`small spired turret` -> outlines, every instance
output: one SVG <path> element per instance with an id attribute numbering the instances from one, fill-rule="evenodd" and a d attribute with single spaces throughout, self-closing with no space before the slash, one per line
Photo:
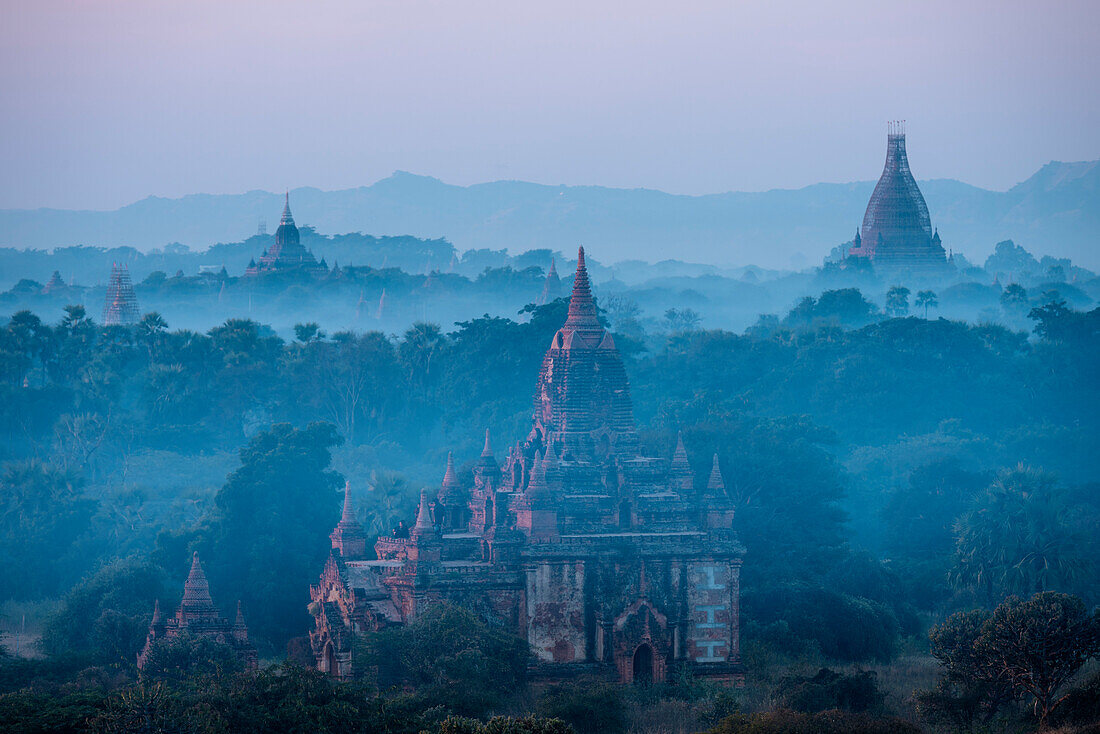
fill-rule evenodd
<path id="1" fill-rule="evenodd" d="M 713 456 L 712 467 L 704 494 L 704 503 L 705 523 L 708 528 L 715 529 L 727 529 L 731 527 L 734 517 L 734 510 L 727 493 L 724 477 L 721 472 L 718 453 Z"/>
<path id="2" fill-rule="evenodd" d="M 538 305 L 544 305 L 553 301 L 561 296 L 562 287 L 561 280 L 557 272 L 555 261 L 552 257 L 549 270 L 546 276 L 541 294 L 538 301 Z"/>
<path id="3" fill-rule="evenodd" d="M 490 431 L 486 428 L 483 449 L 478 459 L 474 469 L 475 477 L 475 483 L 479 486 L 489 483 L 496 484 L 501 476 L 501 471 L 500 466 L 494 455 L 491 443 Z"/>
<path id="4" fill-rule="evenodd" d="M 154 645 L 163 640 L 173 640 L 185 633 L 193 636 L 208 638 L 232 648 L 247 669 L 255 669 L 258 659 L 256 650 L 248 640 L 248 632 L 240 602 L 238 601 L 236 618 L 233 623 L 221 615 L 211 596 L 209 584 L 199 558 L 199 554 L 195 551 L 184 589 L 181 605 L 175 616 L 166 620 L 162 618 L 159 600 L 155 600 L 153 613 L 145 644 L 137 659 L 137 666 L 141 671 L 145 668 Z"/>
<path id="5" fill-rule="evenodd" d="M 235 620 L 233 628 L 233 638 L 240 644 L 248 644 L 248 630 L 243 613 L 241 600 L 238 600 Z"/>
<path id="6" fill-rule="evenodd" d="M 903 122 L 894 122 L 889 124 L 887 153 L 883 171 L 868 202 L 861 230 L 848 253 L 850 257 L 869 258 L 876 266 L 893 269 L 934 270 L 946 265 L 946 253 L 937 234 L 933 232 L 927 204 L 910 170 L 906 150 L 906 139 Z"/>
<path id="7" fill-rule="evenodd" d="M 332 549 L 340 555 L 344 560 L 359 560 L 366 557 L 366 534 L 363 527 L 356 518 L 351 499 L 350 481 L 345 481 L 343 507 L 340 521 L 330 535 Z"/>
<path id="8" fill-rule="evenodd" d="M 693 474 L 684 444 L 682 434 L 678 432 L 677 437 L 677 444 L 675 448 L 670 466 L 670 472 L 671 478 L 677 488 L 683 493 L 689 493 L 693 488 Z"/>
<path id="9" fill-rule="evenodd" d="M 443 527 L 450 529 L 465 529 L 467 510 L 467 503 L 469 499 L 469 494 L 459 481 L 457 475 L 454 464 L 453 453 L 449 451 L 445 473 L 438 498 L 441 509 L 441 523 Z"/>
<path id="10" fill-rule="evenodd" d="M 409 542 L 407 546 L 407 557 L 409 561 L 418 564 L 430 564 L 439 562 L 441 558 L 442 542 L 436 529 L 431 509 L 431 501 L 428 489 L 422 489 L 420 496 L 416 522 L 409 534 Z"/>

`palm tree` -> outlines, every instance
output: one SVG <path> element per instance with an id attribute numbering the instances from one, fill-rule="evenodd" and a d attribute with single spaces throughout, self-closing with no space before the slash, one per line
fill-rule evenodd
<path id="1" fill-rule="evenodd" d="M 1074 510 L 1051 474 L 1020 465 L 999 475 L 990 487 L 979 496 L 971 509 L 956 521 L 956 560 L 951 575 L 954 585 L 982 590 L 991 604 L 1009 594 L 1029 594 L 1056 589 L 1069 590 L 1091 563 L 1073 516 Z"/>
<path id="2" fill-rule="evenodd" d="M 931 307 L 938 307 L 938 301 L 935 292 L 930 290 L 922 290 L 917 293 L 915 304 L 918 308 L 923 306 L 924 310 L 924 315 L 927 320 L 928 310 Z"/>
<path id="3" fill-rule="evenodd" d="M 899 285 L 891 287 L 886 295 L 886 311 L 889 316 L 896 317 L 903 317 L 907 315 L 909 311 L 909 305 L 908 298 L 911 292 L 908 288 Z"/>
<path id="4" fill-rule="evenodd" d="M 426 384 L 431 377 L 434 359 L 447 343 L 439 325 L 417 322 L 405 334 L 400 349 L 400 356 L 408 371 L 410 381 Z"/>
<path id="5" fill-rule="evenodd" d="M 145 345 L 149 355 L 150 361 L 152 361 L 156 346 L 159 341 L 162 334 L 168 327 L 167 323 L 158 312 L 154 311 L 145 314 L 138 323 L 136 327 L 139 342 Z"/>

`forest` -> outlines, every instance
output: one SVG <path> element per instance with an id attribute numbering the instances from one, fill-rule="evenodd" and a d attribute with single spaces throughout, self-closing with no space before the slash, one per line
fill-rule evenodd
<path id="1" fill-rule="evenodd" d="M 936 296 L 892 288 L 882 309 L 853 286 L 807 295 L 784 315 L 763 316 L 742 332 L 702 328 L 696 315 L 673 310 L 657 330 L 629 299 L 609 294 L 599 311 L 624 356 L 642 441 L 649 454 L 668 457 L 681 434 L 693 468 L 704 480 L 717 453 L 746 559 L 741 583 L 745 687 L 729 689 L 685 678 L 645 689 L 623 689 L 596 681 L 536 687 L 525 682 L 523 642 L 461 608 L 445 606 L 405 628 L 363 636 L 365 655 L 377 663 L 356 682 L 338 683 L 308 669 L 309 592 L 324 561 L 346 479 L 370 540 L 413 518 L 420 488 L 439 483 L 448 452 L 469 473 L 488 431 L 501 449 L 528 432 L 534 376 L 550 339 L 565 319 L 566 299 L 444 326 L 420 321 L 400 333 L 328 330 L 316 322 L 296 323 L 291 339 L 256 321 L 236 317 L 204 332 L 175 328 L 154 311 L 132 326 L 100 326 L 82 305 L 67 305 L 59 321 L 18 310 L 0 330 L 0 594 L 5 650 L 0 660 L 0 717 L 12 732 L 90 728 L 99 731 L 261 731 L 268 730 L 496 732 L 619 731 L 1025 731 L 1036 724 L 1074 731 L 1098 720 L 1100 603 L 1100 478 L 1093 452 L 1100 443 L 1100 309 L 1076 310 L 1054 292 L 1001 302 L 1027 329 L 941 318 L 927 310 Z M 239 598 L 263 664 L 252 676 L 209 640 L 186 638 L 161 646 L 141 677 L 134 668 L 156 601 L 174 610 L 194 551 L 201 553 L 214 597 L 228 613 Z M 1033 671 L 1034 646 L 1060 647 L 1057 670 Z M 994 663 L 1017 658 L 1011 677 Z"/>

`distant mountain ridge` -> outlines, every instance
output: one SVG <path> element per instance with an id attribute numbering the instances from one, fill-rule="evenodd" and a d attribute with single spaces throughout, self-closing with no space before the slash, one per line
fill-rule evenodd
<path id="1" fill-rule="evenodd" d="M 298 222 L 314 226 L 321 233 L 365 232 L 374 235 L 412 235 L 425 238 L 445 237 L 460 250 L 487 248 L 519 252 L 540 247 L 568 251 L 579 242 L 591 248 L 604 263 L 631 258 L 655 261 L 671 258 L 724 265 L 755 264 L 766 267 L 801 267 L 819 263 L 832 247 L 851 238 L 860 223 L 874 182 L 820 183 L 799 189 L 686 196 L 645 189 L 619 189 L 596 186 L 553 186 L 511 180 L 457 187 L 431 177 L 398 172 L 369 186 L 333 191 L 305 188 L 291 190 L 291 206 Z M 1068 163 L 1052 162 L 1006 192 L 994 192 L 945 178 L 919 182 L 945 246 L 981 262 L 999 240 L 1012 239 L 1034 252 L 1068 258 L 1095 270 L 1100 264 L 1100 161 Z M 178 242 L 200 250 L 219 242 L 236 242 L 254 234 L 261 219 L 273 230 L 282 206 L 282 193 L 254 191 L 225 195 L 195 194 L 176 199 L 150 197 L 113 211 L 35 210 L 0 210 L 0 247 L 45 248 L 79 244 L 105 246 L 131 245 L 145 251 Z"/>

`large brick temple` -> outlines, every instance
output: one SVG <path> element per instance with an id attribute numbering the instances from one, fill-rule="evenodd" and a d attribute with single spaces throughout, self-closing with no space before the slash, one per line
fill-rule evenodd
<path id="1" fill-rule="evenodd" d="M 421 493 L 417 516 L 410 530 L 377 539 L 372 560 L 347 494 L 341 520 L 331 535 L 332 552 L 311 595 L 315 627 L 309 636 L 319 669 L 344 678 L 353 674 L 352 635 L 408 622 L 430 605 L 444 599 L 468 607 L 528 640 L 532 651 L 531 675 L 558 679 L 586 672 L 626 682 L 661 682 L 682 667 L 694 674 L 735 682 L 743 676 L 739 650 L 739 573 L 744 551 L 732 530 L 733 512 L 715 459 L 707 482 L 698 484 L 682 440 L 670 457 L 647 457 L 641 453 L 625 369 L 612 337 L 599 323 L 581 248 L 567 318 L 550 343 L 536 379 L 532 430 L 497 462 L 487 433 L 484 449 L 474 464 L 471 481 L 461 481 L 450 456 L 440 487 Z"/>

